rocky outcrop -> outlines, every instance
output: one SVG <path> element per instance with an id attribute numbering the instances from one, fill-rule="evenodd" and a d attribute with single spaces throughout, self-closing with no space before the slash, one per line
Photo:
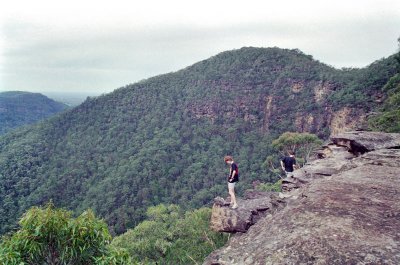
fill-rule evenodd
<path id="1" fill-rule="evenodd" d="M 351 153 L 363 153 L 379 149 L 385 149 L 395 148 L 400 149 L 400 134 L 392 133 L 370 132 L 349 132 L 340 134 L 331 138 L 334 144 L 347 147 Z"/>
<path id="2" fill-rule="evenodd" d="M 269 130 L 270 123 L 272 112 L 273 114 L 273 107 L 272 103 L 273 101 L 273 97 L 271 96 L 267 96 L 265 99 L 265 104 L 264 113 L 265 113 L 264 117 L 263 130 L 266 132 L 270 131 Z"/>
<path id="3" fill-rule="evenodd" d="M 215 198 L 212 213 L 210 225 L 211 228 L 216 231 L 233 233 L 238 232 L 245 232 L 259 220 L 272 211 L 277 210 L 278 206 L 284 205 L 276 202 L 272 193 L 260 192 L 255 193 L 251 192 L 246 194 L 244 199 L 239 199 L 237 200 L 239 207 L 236 209 L 230 209 L 230 202 L 220 197 Z"/>
<path id="4" fill-rule="evenodd" d="M 309 132 L 313 130 L 315 126 L 315 119 L 313 115 L 311 114 L 305 115 L 302 113 L 297 113 L 296 115 L 295 122 L 296 123 L 294 123 L 297 130 L 297 131 L 302 132 Z"/>
<path id="5" fill-rule="evenodd" d="M 282 193 L 278 196 L 269 196 L 269 208 L 263 212 L 265 216 L 249 227 L 246 233 L 235 233 L 225 247 L 214 252 L 205 260 L 204 264 L 354 264 L 400 264 L 400 205 L 399 196 L 400 184 L 399 169 L 400 163 L 399 134 L 391 134 L 364 132 L 349 132 L 332 137 L 332 141 L 317 153 L 318 158 L 296 171 L 292 178 L 284 180 Z M 228 211 L 236 211 L 228 208 L 225 216 L 229 216 Z M 274 203 L 281 207 L 273 207 Z"/>
<path id="6" fill-rule="evenodd" d="M 364 127 L 366 122 L 366 114 L 362 110 L 355 108 L 345 107 L 337 111 L 332 111 L 329 116 L 330 123 L 329 126 L 332 135 L 336 135 L 343 132 L 360 128 Z"/>
<path id="7" fill-rule="evenodd" d="M 335 91 L 335 84 L 333 83 L 320 81 L 315 87 L 314 85 L 314 98 L 317 103 L 321 103 L 329 93 L 331 93 L 334 89 Z"/>

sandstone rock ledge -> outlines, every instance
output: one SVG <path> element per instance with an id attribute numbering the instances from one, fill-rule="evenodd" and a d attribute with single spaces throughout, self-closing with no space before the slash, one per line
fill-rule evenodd
<path id="1" fill-rule="evenodd" d="M 210 227 L 215 231 L 232 233 L 241 232 L 245 232 L 258 221 L 270 213 L 277 210 L 279 206 L 283 207 L 284 201 L 279 199 L 275 199 L 274 193 L 256 192 L 251 193 L 247 193 L 244 199 L 238 199 L 238 203 L 239 207 L 236 209 L 231 209 L 229 203 L 220 197 L 215 198 L 211 216 Z"/>
<path id="2" fill-rule="evenodd" d="M 321 159 L 316 159 L 295 172 L 294 178 L 284 180 L 284 193 L 279 198 L 268 196 L 260 200 L 268 207 L 257 221 L 247 226 L 248 232 L 234 234 L 226 246 L 213 252 L 205 261 L 205 265 L 246 264 L 378 264 L 400 264 L 400 134 L 391 134 L 364 132 L 350 132 L 331 138 L 332 142 L 324 147 L 320 154 Z M 217 218 L 226 218 L 224 231 L 234 230 L 229 225 L 229 214 L 225 213 Z M 226 211 L 235 211 L 224 206 Z M 245 211 L 245 203 L 240 211 Z"/>

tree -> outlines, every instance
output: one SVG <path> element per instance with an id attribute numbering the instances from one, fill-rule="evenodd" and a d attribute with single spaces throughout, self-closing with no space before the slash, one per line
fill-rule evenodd
<path id="1" fill-rule="evenodd" d="M 107 226 L 105 222 L 96 218 L 91 210 L 86 211 L 76 218 L 71 218 L 71 212 L 61 209 L 56 209 L 52 203 L 48 203 L 44 208 L 33 207 L 25 213 L 19 222 L 20 229 L 12 235 L 4 237 L 0 245 L 0 264 L 47 264 L 51 265 L 72 264 L 76 265 L 81 264 L 130 264 L 131 262 L 127 253 L 123 250 L 109 247 L 111 239 Z"/>
<path id="2" fill-rule="evenodd" d="M 290 151 L 296 153 L 296 155 L 306 163 L 309 159 L 311 152 L 316 148 L 322 144 L 322 140 L 319 139 L 316 135 L 308 133 L 285 132 L 277 139 L 272 142 L 272 146 L 276 149 L 283 155 Z"/>
<path id="3" fill-rule="evenodd" d="M 276 155 L 269 155 L 265 160 L 262 166 L 262 167 L 267 169 L 268 170 L 275 176 L 279 176 L 279 180 L 280 179 L 284 178 L 281 175 L 281 168 L 278 162 L 279 158 L 278 155 L 274 154 Z"/>
<path id="4" fill-rule="evenodd" d="M 399 40 L 399 52 L 394 56 L 397 61 L 397 74 L 392 77 L 389 80 L 383 88 L 383 89 L 387 94 L 388 96 L 384 103 L 380 113 L 372 117 L 368 120 L 369 126 L 372 130 L 388 132 L 392 133 L 396 133 L 400 132 L 400 37 Z"/>
<path id="5" fill-rule="evenodd" d="M 161 204 L 148 208 L 147 213 L 148 219 L 142 222 L 136 227 L 117 237 L 113 240 L 112 245 L 118 247 L 122 247 L 127 249 L 135 262 L 142 262 L 146 264 L 194 264 L 201 263 L 207 255 L 224 244 L 228 237 L 224 234 L 211 231 L 209 227 L 209 223 L 211 212 L 210 208 L 202 208 L 197 210 L 184 212 L 176 205 L 167 205 Z"/>
<path id="6" fill-rule="evenodd" d="M 396 133 L 400 132 L 400 72 L 388 81 L 383 90 L 388 92 L 388 97 L 385 101 L 380 113 L 372 117 L 368 120 L 369 126 L 372 130 L 381 131 L 392 133 Z"/>

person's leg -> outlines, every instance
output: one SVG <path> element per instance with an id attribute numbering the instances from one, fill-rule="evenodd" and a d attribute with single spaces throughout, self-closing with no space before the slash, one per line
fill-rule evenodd
<path id="1" fill-rule="evenodd" d="M 228 182 L 228 191 L 230 198 L 230 205 L 234 204 L 233 203 L 232 193 L 231 195 L 232 192 L 231 191 L 231 185 L 233 184 Z"/>
<path id="2" fill-rule="evenodd" d="M 231 204 L 233 204 L 232 208 L 237 208 L 236 196 L 235 195 L 234 189 L 235 183 L 228 183 L 228 189 L 231 199 Z"/>

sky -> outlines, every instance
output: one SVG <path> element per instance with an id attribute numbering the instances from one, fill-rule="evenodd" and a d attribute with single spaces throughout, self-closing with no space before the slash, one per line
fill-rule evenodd
<path id="1" fill-rule="evenodd" d="M 14 90 L 37 92 L 79 93 L 93 95 L 111 92 L 115 89 L 157 75 L 176 71 L 224 51 L 248 47 L 274 47 L 298 49 L 320 61 L 337 68 L 348 67 L 365 67 L 376 60 L 389 56 L 398 51 L 398 39 L 400 35 L 400 1 L 396 0 L 301 0 L 245 0 L 205 0 L 131 1 L 71 0 L 66 1 L 42 0 L 13 0 L 2 3 L 0 14 L 0 92 Z"/>

